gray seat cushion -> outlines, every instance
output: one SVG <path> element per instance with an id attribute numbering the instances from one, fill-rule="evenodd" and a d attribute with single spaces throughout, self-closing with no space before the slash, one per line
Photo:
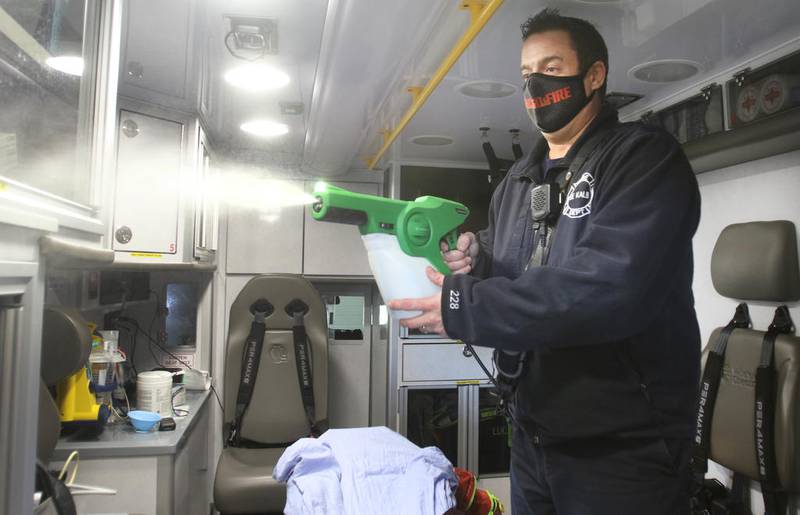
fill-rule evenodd
<path id="1" fill-rule="evenodd" d="M 777 221 L 753 222 L 729 225 L 720 234 L 712 254 L 711 267 L 712 282 L 717 292 L 726 297 L 743 300 L 778 302 L 790 302 L 800 299 L 800 268 L 798 264 L 796 229 L 792 222 L 784 220 Z"/>
<path id="2" fill-rule="evenodd" d="M 747 329 L 735 329 L 729 338 L 725 355 L 725 361 L 711 425 L 711 439 L 710 458 L 722 465 L 751 478 L 759 478 L 754 438 L 755 373 L 759 363 L 764 332 Z M 800 336 L 782 335 L 776 339 L 775 346 L 776 383 L 775 444 L 778 474 L 782 487 L 791 492 L 800 492 L 800 461 L 797 450 L 800 427 Z M 716 343 L 721 329 L 716 329 L 708 341 Z M 708 346 L 702 358 L 707 358 Z"/>
<path id="3" fill-rule="evenodd" d="M 218 463 L 214 487 L 214 500 L 217 510 L 223 513 L 235 513 L 240 514 L 274 512 L 282 513 L 286 502 L 286 485 L 276 481 L 271 477 L 275 465 L 285 449 L 284 448 L 252 449 L 230 447 L 224 449 Z"/>

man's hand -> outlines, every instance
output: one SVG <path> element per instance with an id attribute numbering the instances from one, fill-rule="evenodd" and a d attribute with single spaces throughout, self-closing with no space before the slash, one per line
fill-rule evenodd
<path id="1" fill-rule="evenodd" d="M 416 299 L 398 299 L 391 301 L 387 304 L 390 309 L 394 310 L 417 311 L 423 312 L 417 317 L 400 320 L 400 325 L 412 329 L 420 329 L 423 333 L 430 334 L 438 334 L 447 338 L 442 319 L 441 304 L 441 290 L 439 292 L 429 297 Z M 426 271 L 429 279 L 441 289 L 444 279 L 444 275 L 429 266 Z"/>
<path id="2" fill-rule="evenodd" d="M 465 232 L 460 235 L 457 242 L 457 248 L 449 251 L 446 243 L 442 242 L 440 246 L 443 253 L 444 261 L 453 273 L 458 274 L 466 274 L 470 272 L 474 261 L 477 257 L 479 250 L 478 240 L 473 232 Z"/>

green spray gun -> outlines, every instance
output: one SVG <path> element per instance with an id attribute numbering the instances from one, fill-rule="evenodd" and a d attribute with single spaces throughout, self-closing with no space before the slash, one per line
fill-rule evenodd
<path id="1" fill-rule="evenodd" d="M 403 252 L 409 256 L 426 258 L 436 270 L 444 274 L 450 274 L 449 270 L 441 255 L 440 242 L 444 240 L 451 251 L 456 248 L 459 233 L 458 228 L 470 214 L 467 207 L 457 202 L 432 196 L 424 196 L 412 201 L 404 201 L 353 192 L 323 183 L 317 183 L 314 190 L 315 201 L 310 208 L 314 219 L 321 221 L 357 225 L 362 235 L 378 233 L 392 235 L 396 237 Z"/>

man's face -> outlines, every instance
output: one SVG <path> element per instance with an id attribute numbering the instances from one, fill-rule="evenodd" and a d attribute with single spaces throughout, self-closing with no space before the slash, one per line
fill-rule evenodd
<path id="1" fill-rule="evenodd" d="M 557 76 L 571 76 L 578 75 L 580 70 L 577 53 L 572 47 L 571 38 L 567 32 L 559 30 L 554 30 L 531 35 L 524 41 L 521 54 L 521 72 L 524 81 L 532 73 L 538 73 Z"/>

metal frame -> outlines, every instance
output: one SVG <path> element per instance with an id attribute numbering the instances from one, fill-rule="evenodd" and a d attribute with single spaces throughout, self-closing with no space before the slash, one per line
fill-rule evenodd
<path id="1" fill-rule="evenodd" d="M 429 81 L 422 87 L 413 87 L 407 88 L 412 97 L 412 104 L 400 120 L 395 128 L 388 135 L 384 135 L 383 143 L 377 153 L 369 159 L 367 165 L 368 169 L 374 169 L 382 157 L 391 147 L 395 140 L 425 103 L 463 53 L 492 17 L 502 4 L 504 0 L 465 0 L 462 4 L 463 8 L 470 11 L 471 21 L 467 29 L 439 66 Z"/>
<path id="2" fill-rule="evenodd" d="M 0 298 L 6 309 L 0 328 L 0 351 L 2 355 L 0 375 L 3 379 L 3 388 L 0 392 L 0 458 L 0 513 L 33 513 L 33 501 L 38 421 L 38 401 L 40 378 L 38 371 L 40 366 L 41 336 L 44 296 L 44 267 L 41 263 L 31 262 L 22 266 L 18 263 L 0 262 L 0 276 L 5 279 Z"/>
<path id="3" fill-rule="evenodd" d="M 398 389 L 397 396 L 399 408 L 398 415 L 398 426 L 396 431 L 402 435 L 407 437 L 408 417 L 408 396 L 410 390 L 456 390 L 458 397 L 458 430 L 457 457 L 455 465 L 464 468 L 470 468 L 470 456 L 474 456 L 477 463 L 477 439 L 472 443 L 472 435 L 476 434 L 475 430 L 471 428 L 472 413 L 477 411 L 472 406 L 476 399 L 471 390 L 471 385 L 461 385 L 451 384 L 449 385 L 433 385 L 405 386 Z"/>
<path id="4" fill-rule="evenodd" d="M 91 178 L 93 186 L 92 203 L 99 207 L 99 219 L 102 224 L 105 248 L 111 248 L 110 230 L 114 207 L 106 200 L 113 199 L 115 187 L 116 135 L 117 119 L 117 96 L 119 72 L 122 25 L 122 16 L 125 0 L 88 0 L 100 14 L 98 54 L 95 64 L 96 77 L 94 93 L 94 121 L 93 125 L 91 159 L 92 173 Z"/>

